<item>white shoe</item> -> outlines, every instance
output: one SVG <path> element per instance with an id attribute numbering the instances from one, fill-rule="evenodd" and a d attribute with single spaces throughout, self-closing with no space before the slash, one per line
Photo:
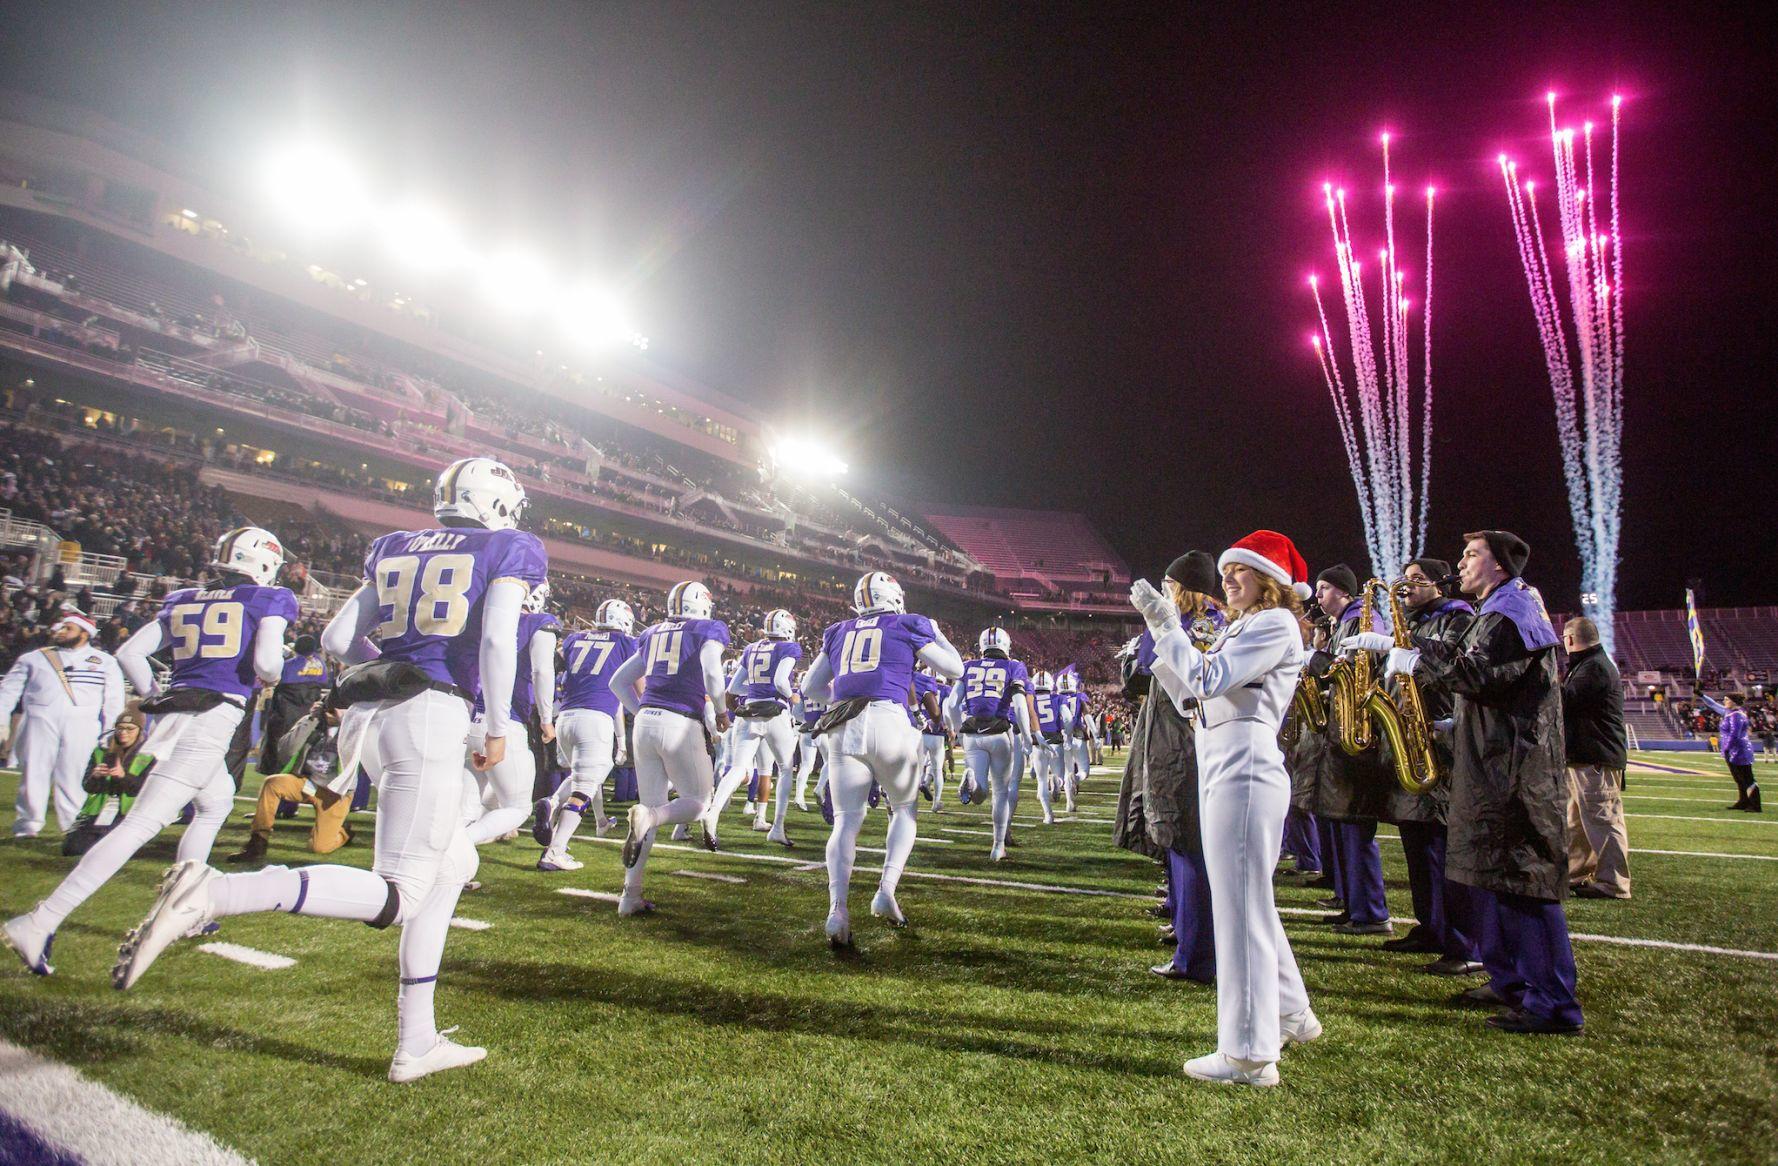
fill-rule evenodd
<path id="1" fill-rule="evenodd" d="M 408 1083 L 432 1074 L 477 1063 L 487 1057 L 487 1049 L 480 1047 L 459 1045 L 441 1033 L 433 1047 L 423 1054 L 412 1056 L 398 1052 L 391 1063 L 387 1079 L 394 1083 Z"/>
<path id="2" fill-rule="evenodd" d="M 49 976 L 55 971 L 48 961 L 55 933 L 44 931 L 32 922 L 32 916 L 28 914 L 8 920 L 0 929 L 0 939 L 19 956 L 28 970 L 39 976 Z"/>
<path id="3" fill-rule="evenodd" d="M 127 935 L 119 949 L 118 961 L 113 970 L 113 986 L 120 991 L 132 987 L 167 947 L 193 930 L 201 928 L 214 919 L 211 884 L 222 877 L 221 873 L 201 862 L 193 860 L 177 864 L 168 870 L 161 883 L 158 896 L 141 924 Z"/>
<path id="4" fill-rule="evenodd" d="M 1003 846 L 995 845 L 990 849 L 989 860 L 992 862 L 998 862 L 1003 861 L 1006 857 L 1006 853 Z"/>
<path id="5" fill-rule="evenodd" d="M 825 926 L 825 932 L 833 948 L 846 948 L 852 946 L 852 939 L 848 914 L 842 910 L 830 911 Z"/>
<path id="6" fill-rule="evenodd" d="M 1052 825 L 1056 824 L 1056 820 L 1052 812 L 1046 811 L 1043 818 L 1043 824 L 1048 825 Z"/>
<path id="7" fill-rule="evenodd" d="M 1283 1016 L 1280 1022 L 1281 1042 L 1284 1047 L 1295 1045 L 1304 1045 L 1320 1037 L 1323 1033 L 1323 1027 L 1312 1009 L 1305 1009 L 1300 1012 Z"/>
<path id="8" fill-rule="evenodd" d="M 785 830 L 779 826 L 770 829 L 766 841 L 780 845 L 786 848 L 795 848 L 795 843 L 789 839 Z"/>
<path id="9" fill-rule="evenodd" d="M 765 832 L 770 831 L 772 827 L 771 822 L 764 818 L 756 817 L 752 823 L 751 830 L 758 832 Z"/>
<path id="10" fill-rule="evenodd" d="M 516 828 L 499 836 L 492 841 L 499 843 L 509 843 L 517 840 L 519 836 L 519 832 Z"/>
<path id="11" fill-rule="evenodd" d="M 1185 1075 L 1194 1079 L 1214 1083 L 1270 1087 L 1280 1084 L 1280 1076 L 1275 1062 L 1264 1062 L 1253 1068 L 1248 1068 L 1219 1052 L 1187 1061 L 1184 1066 Z"/>
<path id="12" fill-rule="evenodd" d="M 632 893 L 626 889 L 620 896 L 618 906 L 618 913 L 620 917 L 627 917 L 654 912 L 656 906 L 654 902 L 645 898 L 638 892 Z"/>
<path id="13" fill-rule="evenodd" d="M 811 808 L 803 797 L 799 797 L 794 799 L 793 803 L 797 810 L 801 812 L 811 812 Z"/>
<path id="14" fill-rule="evenodd" d="M 594 824 L 595 837 L 606 837 L 617 825 L 615 818 L 605 817 L 597 820 Z"/>
<path id="15" fill-rule="evenodd" d="M 685 823 L 677 823 L 670 836 L 672 841 L 677 842 L 685 842 L 690 840 L 690 835 L 688 827 Z"/>
<path id="16" fill-rule="evenodd" d="M 652 813 L 648 807 L 639 803 L 631 807 L 628 813 L 628 832 L 622 847 L 622 861 L 626 869 L 635 866 L 640 857 L 642 844 L 648 832 L 654 825 Z"/>
<path id="17" fill-rule="evenodd" d="M 893 893 L 880 886 L 872 900 L 871 911 L 873 916 L 885 918 L 892 927 L 903 928 L 907 927 L 907 921 Z"/>
<path id="18" fill-rule="evenodd" d="M 543 872 L 557 872 L 578 870 L 583 868 L 584 864 L 565 852 L 559 854 L 554 852 L 547 852 L 537 861 L 536 870 Z"/>

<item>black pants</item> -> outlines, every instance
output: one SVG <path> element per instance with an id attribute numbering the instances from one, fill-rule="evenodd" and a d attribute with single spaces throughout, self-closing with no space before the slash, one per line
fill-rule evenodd
<path id="1" fill-rule="evenodd" d="M 1738 792 L 1737 807 L 1745 805 L 1758 790 L 1752 764 L 1726 763 L 1737 786 Z"/>

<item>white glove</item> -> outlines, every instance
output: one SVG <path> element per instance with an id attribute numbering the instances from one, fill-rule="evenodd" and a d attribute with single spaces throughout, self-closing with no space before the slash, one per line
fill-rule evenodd
<path id="1" fill-rule="evenodd" d="M 1391 651 L 1394 647 L 1394 638 L 1387 634 L 1372 631 L 1353 633 L 1341 641 L 1339 652 L 1343 655 L 1352 655 L 1359 651 L 1376 652 Z"/>
<path id="2" fill-rule="evenodd" d="M 1452 730 L 1454 726 L 1454 718 L 1447 718 L 1432 721 L 1432 726 L 1435 731 L 1440 733 L 1449 734 Z"/>
<path id="3" fill-rule="evenodd" d="M 1176 629 L 1181 625 L 1177 607 L 1145 579 L 1137 579 L 1131 586 L 1131 603 L 1143 617 L 1149 629 L 1157 639 Z"/>
<path id="4" fill-rule="evenodd" d="M 1402 675 L 1411 677 L 1420 657 L 1419 649 L 1390 648 L 1386 668 L 1386 678 Z"/>

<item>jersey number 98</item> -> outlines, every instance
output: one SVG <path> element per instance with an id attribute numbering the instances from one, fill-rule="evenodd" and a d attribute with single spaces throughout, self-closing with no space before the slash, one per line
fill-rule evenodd
<path id="1" fill-rule="evenodd" d="M 410 627 L 420 635 L 450 637 L 462 634 L 470 611 L 467 594 L 473 578 L 474 556 L 467 554 L 438 555 L 425 561 L 423 569 L 419 555 L 396 556 L 379 562 L 374 572 L 379 605 L 389 609 L 389 616 L 375 629 L 378 640 L 395 639 L 407 633 Z"/>

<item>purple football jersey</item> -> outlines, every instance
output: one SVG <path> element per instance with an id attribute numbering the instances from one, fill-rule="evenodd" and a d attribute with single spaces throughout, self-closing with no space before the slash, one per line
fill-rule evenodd
<path id="1" fill-rule="evenodd" d="M 925 734 L 931 736 L 943 736 L 943 729 L 940 722 L 930 721 L 924 711 L 924 696 L 929 693 L 935 695 L 941 711 L 951 687 L 941 683 L 937 678 L 926 673 L 916 670 L 913 680 L 914 687 L 911 702 L 908 706 L 910 721 Z"/>
<path id="2" fill-rule="evenodd" d="M 214 589 L 187 588 L 166 597 L 158 617 L 162 630 L 162 643 L 171 647 L 172 676 L 169 687 L 205 689 L 246 699 L 260 685 L 251 662 L 260 621 L 271 616 L 295 622 L 298 614 L 294 593 L 283 587 L 242 583 Z"/>
<path id="3" fill-rule="evenodd" d="M 620 706 L 617 696 L 610 689 L 611 676 L 623 662 L 637 653 L 636 637 L 615 630 L 600 629 L 571 633 L 563 643 L 561 652 L 566 666 L 559 679 L 558 710 L 589 709 L 617 717 Z"/>
<path id="4" fill-rule="evenodd" d="M 1064 695 L 1051 692 L 1034 693 L 1033 699 L 1038 722 L 1037 728 L 1040 733 L 1050 733 L 1059 732 L 1061 727 L 1060 717 L 1062 702 L 1066 699 Z"/>
<path id="5" fill-rule="evenodd" d="M 548 565 L 546 552 L 536 536 L 516 529 L 447 528 L 387 534 L 374 541 L 366 558 L 364 576 L 377 593 L 381 623 L 371 632 L 385 658 L 414 664 L 438 682 L 457 686 L 479 699 L 481 685 L 479 654 L 485 599 L 493 581 L 511 578 L 530 588 L 545 580 Z"/>
<path id="6" fill-rule="evenodd" d="M 520 612 L 517 636 L 517 661 L 511 706 L 511 717 L 522 724 L 528 720 L 535 702 L 529 653 L 532 640 L 540 631 L 560 636 L 561 626 L 556 616 L 546 612 Z M 478 696 L 474 706 L 477 716 L 485 711 L 485 702 Z"/>
<path id="7" fill-rule="evenodd" d="M 285 684 L 325 684 L 329 681 L 330 675 L 324 653 L 317 652 L 306 656 L 300 655 L 292 657 L 285 662 L 280 683 Z"/>
<path id="8" fill-rule="evenodd" d="M 824 634 L 823 647 L 833 674 L 832 695 L 835 701 L 857 699 L 886 700 L 905 705 L 912 685 L 918 651 L 938 637 L 930 618 L 916 614 L 883 613 L 843 620 L 829 627 Z"/>
<path id="9" fill-rule="evenodd" d="M 709 641 L 726 647 L 730 641 L 728 628 L 724 622 L 711 619 L 665 620 L 646 629 L 638 641 L 637 650 L 646 661 L 642 706 L 671 710 L 701 720 L 707 693 L 700 658 L 702 646 Z"/>
<path id="10" fill-rule="evenodd" d="M 958 682 L 963 688 L 962 711 L 964 719 L 992 720 L 1001 719 L 1017 724 L 1014 703 L 1030 687 L 1027 666 L 1017 659 L 981 658 L 968 661 Z"/>
<path id="11" fill-rule="evenodd" d="M 800 661 L 803 655 L 802 647 L 794 641 L 760 640 L 746 646 L 740 658 L 739 671 L 744 686 L 740 698 L 745 702 L 774 701 L 782 705 L 785 701 L 772 682 L 783 660 Z"/>
<path id="12" fill-rule="evenodd" d="M 1067 718 L 1072 726 L 1077 727 L 1081 724 L 1084 711 L 1085 699 L 1084 694 L 1077 692 L 1059 694 L 1058 702 L 1061 709 L 1067 714 Z"/>

